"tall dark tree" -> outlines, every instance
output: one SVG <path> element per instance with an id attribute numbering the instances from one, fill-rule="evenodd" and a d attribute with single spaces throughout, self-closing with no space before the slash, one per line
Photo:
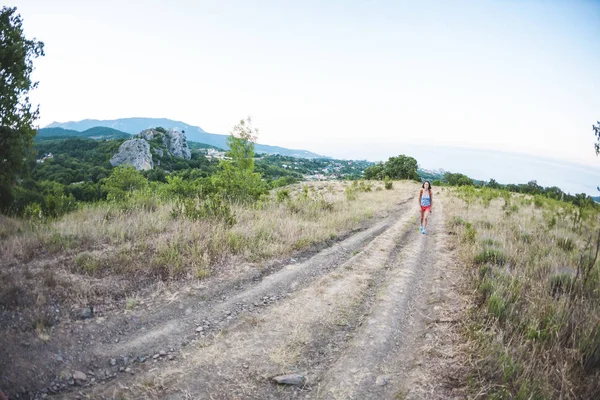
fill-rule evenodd
<path id="1" fill-rule="evenodd" d="M 37 82 L 31 81 L 31 74 L 33 70 L 33 60 L 44 55 L 44 44 L 36 39 L 27 39 L 24 35 L 21 17 L 14 8 L 4 6 L 0 12 L 0 208 L 6 208 L 11 200 L 11 187 L 12 183 L 22 170 L 26 159 L 32 149 L 33 139 L 36 133 L 33 125 L 39 114 L 39 108 L 31 105 L 29 97 L 29 91 L 37 87 Z"/>
<path id="2" fill-rule="evenodd" d="M 594 133 L 597 138 L 597 143 L 595 143 L 595 150 L 597 155 L 599 155 L 600 153 L 600 121 L 597 122 L 598 125 L 594 125 L 592 126 L 594 131 Z"/>

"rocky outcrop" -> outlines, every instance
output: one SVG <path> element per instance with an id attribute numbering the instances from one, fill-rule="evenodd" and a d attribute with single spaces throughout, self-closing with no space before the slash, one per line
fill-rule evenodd
<path id="1" fill-rule="evenodd" d="M 141 138 L 126 140 L 120 147 L 118 153 L 111 158 L 110 162 L 113 166 L 124 165 L 122 164 L 132 165 L 137 170 L 148 170 L 153 168 L 153 162 L 149 142 Z"/>
<path id="2" fill-rule="evenodd" d="M 172 131 L 167 133 L 163 138 L 163 140 L 167 140 L 169 144 L 165 143 L 165 144 L 170 153 L 174 156 L 179 157 L 186 159 L 191 159 L 191 152 L 188 146 L 186 138 L 185 133 L 176 131 Z"/>
<path id="3" fill-rule="evenodd" d="M 160 129 L 148 129 L 141 132 L 133 139 L 125 141 L 121 146 L 118 152 L 110 161 L 113 166 L 125 164 L 131 165 L 138 170 L 146 170 L 151 169 L 156 165 L 160 165 L 160 160 L 165 154 L 186 159 L 191 159 L 191 152 L 186 139 L 185 133 L 171 130 L 168 131 Z M 156 159 L 153 161 L 153 153 Z"/>
<path id="4" fill-rule="evenodd" d="M 148 129 L 139 133 L 137 137 L 150 141 L 156 139 L 162 139 L 162 143 L 166 151 L 173 156 L 187 159 L 191 159 L 191 152 L 188 146 L 186 137 L 184 132 L 174 131 L 176 130 L 170 130 L 162 132 L 155 129 Z M 155 151 L 162 156 L 162 149 L 155 147 Z"/>

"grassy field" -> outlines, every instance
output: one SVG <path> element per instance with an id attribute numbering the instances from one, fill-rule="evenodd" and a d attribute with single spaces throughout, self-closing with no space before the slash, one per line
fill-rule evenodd
<path id="1" fill-rule="evenodd" d="M 359 228 L 372 219 L 384 216 L 415 190 L 415 183 L 395 182 L 392 191 L 384 190 L 384 183 L 316 182 L 296 185 L 273 192 L 269 197 L 251 205 L 234 204 L 209 208 L 215 212 L 202 214 L 205 203 L 191 201 L 163 200 L 141 192 L 122 202 L 106 202 L 93 206 L 86 206 L 55 220 L 20 220 L 2 217 L 0 232 L 1 273 L 0 304 L 4 309 L 44 309 L 56 304 L 100 304 L 116 300 L 125 303 L 138 290 L 157 283 L 197 280 L 225 274 L 233 274 L 243 266 L 247 268 L 261 268 L 264 264 L 326 243 Z"/>
<path id="2" fill-rule="evenodd" d="M 600 215 L 596 210 L 578 208 L 573 205 L 544 198 L 519 195 L 489 189 L 455 188 L 452 192 L 446 208 L 449 229 L 460 244 L 461 257 L 472 288 L 473 305 L 464 331 L 471 345 L 469 384 L 474 398 L 511 399 L 598 399 L 600 392 L 600 265 L 597 258 L 600 247 Z"/>

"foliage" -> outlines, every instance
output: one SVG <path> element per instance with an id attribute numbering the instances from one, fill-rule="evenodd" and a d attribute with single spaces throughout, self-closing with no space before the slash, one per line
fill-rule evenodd
<path id="1" fill-rule="evenodd" d="M 119 166 L 114 168 L 109 177 L 102 180 L 102 187 L 107 193 L 107 200 L 117 200 L 125 198 L 128 193 L 142 189 L 148 184 L 147 180 L 141 173 L 130 166 Z"/>
<path id="2" fill-rule="evenodd" d="M 466 202 L 454 202 L 446 209 L 450 217 L 449 229 L 461 240 L 461 257 L 470 268 L 476 307 L 469 312 L 466 332 L 473 341 L 470 377 L 476 392 L 485 386 L 488 398 L 596 398 L 600 387 L 600 330 L 597 322 L 600 317 L 600 262 L 600 210 L 542 196 L 514 195 L 507 190 L 464 186 L 451 191 Z M 523 186 L 532 192 L 543 189 L 531 182 Z M 479 233 L 482 239 L 475 240 Z M 489 199 L 503 199 L 493 202 Z M 473 230 L 474 224 L 479 232 Z"/>
<path id="3" fill-rule="evenodd" d="M 182 199 L 175 203 L 171 212 L 172 217 L 177 218 L 186 218 L 194 221 L 204 219 L 216 219 L 221 221 L 228 226 L 234 225 L 236 221 L 235 216 L 228 201 L 224 197 L 217 194 L 210 194 L 201 199 L 200 197 Z"/>
<path id="4" fill-rule="evenodd" d="M 254 201 L 267 191 L 267 187 L 259 173 L 254 172 L 254 143 L 257 137 L 258 131 L 252 127 L 250 118 L 247 118 L 234 127 L 228 139 L 229 151 L 230 160 L 221 160 L 219 171 L 213 177 L 215 185 L 218 186 L 229 199 L 235 199 L 241 201 Z"/>
<path id="5" fill-rule="evenodd" d="M 21 16 L 16 13 L 16 9 L 4 6 L 0 11 L 0 67 L 2 72 L 0 76 L 0 209 L 5 210 L 9 207 L 13 198 L 11 188 L 12 182 L 22 171 L 25 164 L 23 160 L 31 158 L 31 148 L 35 134 L 33 124 L 38 117 L 39 109 L 31 107 L 28 92 L 37 87 L 37 82 L 33 82 L 30 76 L 33 70 L 33 60 L 44 55 L 44 44 L 34 39 L 27 39 L 23 33 Z"/>
<path id="6" fill-rule="evenodd" d="M 384 186 L 386 190 L 392 190 L 393 188 L 393 183 L 389 176 L 386 176 L 384 180 Z"/>
<path id="7" fill-rule="evenodd" d="M 416 160 L 412 157 L 404 155 L 400 155 L 395 157 L 390 157 L 387 162 L 378 164 L 365 169 L 363 174 L 365 179 L 371 179 L 382 180 L 387 176 L 392 179 L 397 180 L 406 179 L 419 180 L 419 176 L 417 172 L 418 164 Z"/>
<path id="8" fill-rule="evenodd" d="M 595 143 L 595 147 L 596 155 L 599 155 L 600 153 L 600 121 L 598 121 L 597 124 L 592 126 L 594 133 L 597 139 L 597 143 Z"/>
<path id="9" fill-rule="evenodd" d="M 448 184 L 452 186 L 473 186 L 474 184 L 473 180 L 467 176 L 463 174 L 457 173 L 452 173 L 448 172 L 444 174 L 444 181 Z"/>

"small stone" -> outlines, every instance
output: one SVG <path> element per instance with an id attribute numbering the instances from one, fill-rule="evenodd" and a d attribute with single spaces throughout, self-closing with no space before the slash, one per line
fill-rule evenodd
<path id="1" fill-rule="evenodd" d="M 160 356 L 166 356 L 167 354 L 167 352 L 163 350 L 162 349 L 159 353 Z"/>
<path id="2" fill-rule="evenodd" d="M 124 372 L 125 370 L 125 368 L 124 367 L 120 367 L 119 370 L 119 372 Z"/>
<path id="3" fill-rule="evenodd" d="M 115 366 L 116 364 L 116 359 L 112 358 L 111 360 L 110 358 L 110 364 L 111 366 Z"/>
<path id="4" fill-rule="evenodd" d="M 86 374 L 80 371 L 74 371 L 72 376 L 74 380 L 85 381 L 87 380 L 87 378 Z"/>
<path id="5" fill-rule="evenodd" d="M 231 311 L 227 311 L 226 314 L 227 315 L 231 315 Z"/>
<path id="6" fill-rule="evenodd" d="M 376 379 L 376 386 L 386 386 L 389 381 L 390 377 L 386 375 L 381 375 L 383 376 L 378 376 Z"/>
<path id="7" fill-rule="evenodd" d="M 249 367 L 249 365 L 247 364 L 243 364 L 243 368 L 246 369 L 250 368 Z"/>
<path id="8" fill-rule="evenodd" d="M 93 307 L 89 306 L 89 307 L 84 308 L 81 313 L 81 318 L 84 319 L 89 319 L 93 317 Z"/>
<path id="9" fill-rule="evenodd" d="M 175 357 L 173 355 L 169 355 L 168 358 L 169 361 L 172 361 Z"/>
<path id="10" fill-rule="evenodd" d="M 125 372 L 131 372 L 131 368 L 129 367 L 128 366 L 125 370 Z"/>
<path id="11" fill-rule="evenodd" d="M 198 332 L 198 333 L 203 331 L 204 328 L 201 326 L 200 326 L 196 328 L 196 332 Z"/>
<path id="12" fill-rule="evenodd" d="M 228 316 L 227 319 L 227 320 L 231 320 L 232 318 L 232 316 Z"/>
<path id="13" fill-rule="evenodd" d="M 156 360 L 157 359 L 160 357 L 160 353 L 159 355 L 158 353 L 154 355 L 153 358 L 154 359 Z"/>
<path id="14" fill-rule="evenodd" d="M 68 384 L 72 386 L 76 385 L 75 384 L 75 381 L 73 379 L 69 379 Z"/>
<path id="15" fill-rule="evenodd" d="M 128 357 L 123 357 L 123 363 L 124 365 L 128 365 L 130 362 L 130 358 Z"/>
<path id="16" fill-rule="evenodd" d="M 292 374 L 288 375 L 284 375 L 271 378 L 276 382 L 280 384 L 293 385 L 302 385 L 305 381 L 305 377 L 301 375 L 297 374 Z"/>

